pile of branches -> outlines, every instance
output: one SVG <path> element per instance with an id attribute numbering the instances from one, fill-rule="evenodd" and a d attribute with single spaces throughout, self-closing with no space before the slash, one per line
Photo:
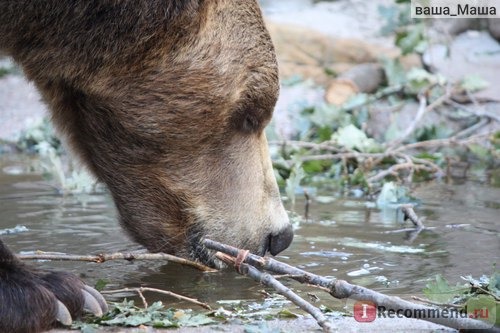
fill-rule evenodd
<path id="1" fill-rule="evenodd" d="M 341 146 L 334 140 L 329 140 L 317 143 L 313 142 L 289 140 L 281 141 L 270 141 L 271 145 L 280 147 L 283 152 L 289 151 L 285 155 L 290 155 L 291 150 L 293 158 L 285 160 L 284 168 L 293 168 L 296 163 L 316 161 L 330 161 L 343 164 L 345 173 L 349 169 L 346 165 L 353 165 L 365 175 L 366 184 L 371 187 L 389 177 L 405 183 L 412 183 L 415 174 L 422 173 L 438 178 L 450 176 L 450 165 L 454 163 L 452 159 L 446 159 L 445 163 L 438 163 L 430 158 L 417 157 L 419 152 L 438 152 L 444 148 L 469 147 L 474 144 L 484 145 L 495 141 L 495 131 L 484 132 L 484 127 L 492 122 L 500 124 L 500 116 L 494 112 L 488 112 L 471 95 L 472 106 L 456 102 L 456 90 L 449 88 L 439 97 L 430 102 L 430 91 L 432 87 L 417 96 L 419 107 L 413 120 L 398 138 L 381 145 L 381 152 L 362 152 Z M 422 122 L 424 116 L 432 111 L 436 111 L 441 107 L 451 107 L 478 119 L 473 124 L 446 138 L 440 139 L 433 139 L 411 143 L 407 143 L 415 134 Z M 367 99 L 363 105 L 357 105 L 350 110 L 343 111 L 350 112 L 357 108 L 373 103 L 381 98 L 391 94 L 401 93 L 402 87 L 397 88 L 389 87 Z M 276 167 L 280 167 L 281 162 L 277 161 Z"/>

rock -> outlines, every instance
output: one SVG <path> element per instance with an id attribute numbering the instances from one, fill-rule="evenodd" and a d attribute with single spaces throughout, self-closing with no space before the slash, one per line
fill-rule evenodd
<path id="1" fill-rule="evenodd" d="M 488 88 L 474 93 L 477 98 L 495 101 L 500 101 L 500 95 L 497 90 L 500 85 L 500 44 L 486 32 L 468 31 L 457 36 L 449 45 L 441 44 L 431 45 L 424 54 L 423 59 L 425 64 L 430 67 L 433 72 L 438 72 L 453 82 L 459 82 L 468 76 L 473 74 L 488 82 Z"/>
<path id="2" fill-rule="evenodd" d="M 384 71 L 381 65 L 372 63 L 367 63 L 354 66 L 349 70 L 345 72 L 332 82 L 331 82 L 326 91 L 325 98 L 328 103 L 340 106 L 346 102 L 351 97 L 360 92 L 367 93 L 371 93 L 375 92 L 385 79 Z"/>
<path id="3" fill-rule="evenodd" d="M 369 43 L 363 40 L 354 38 L 335 38 L 307 28 L 286 24 L 267 23 L 276 49 L 282 79 L 286 79 L 299 74 L 304 79 L 313 79 L 316 83 L 326 86 L 333 80 L 335 75 L 340 75 L 359 64 L 368 63 L 375 63 L 384 58 L 392 59 L 400 55 L 400 50 L 394 47 L 386 47 Z M 401 61 L 406 68 L 420 66 L 420 60 L 418 56 L 413 56 L 402 57 Z"/>

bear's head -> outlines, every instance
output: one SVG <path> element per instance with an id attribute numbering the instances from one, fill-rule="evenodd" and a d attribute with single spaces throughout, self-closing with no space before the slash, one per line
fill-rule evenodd
<path id="1" fill-rule="evenodd" d="M 51 108 L 56 125 L 69 139 L 70 144 L 96 175 L 108 185 L 120 214 L 121 222 L 131 236 L 151 251 L 162 251 L 211 262 L 210 253 L 203 248 L 201 239 L 209 238 L 260 254 L 268 252 L 276 254 L 288 247 L 293 237 L 292 228 L 281 202 L 268 150 L 264 128 L 270 121 L 279 91 L 278 72 L 274 49 L 256 1 L 203 1 L 166 1 L 176 7 L 159 9 L 152 6 L 157 2 L 141 2 L 145 7 L 139 11 L 135 2 L 128 3 L 132 8 L 125 9 L 121 3 L 98 12 L 101 16 L 94 18 L 85 12 L 70 23 L 86 25 L 84 29 L 58 27 L 48 35 L 60 34 L 61 43 L 46 43 L 46 57 L 41 57 L 41 50 L 28 50 L 17 58 L 25 66 L 26 72 L 37 84 Z"/>

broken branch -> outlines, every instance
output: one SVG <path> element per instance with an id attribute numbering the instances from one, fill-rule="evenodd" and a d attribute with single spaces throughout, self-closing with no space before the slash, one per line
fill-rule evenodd
<path id="1" fill-rule="evenodd" d="M 279 293 L 284 296 L 305 311 L 312 315 L 323 329 L 324 332 L 334 332 L 333 327 L 330 321 L 323 314 L 319 309 L 303 299 L 276 279 L 271 275 L 260 271 L 254 267 L 248 264 L 243 263 L 239 265 L 238 273 L 248 276 L 256 281 L 274 289 Z M 236 259 L 233 257 L 223 253 L 219 252 L 216 255 L 217 258 L 227 263 L 234 265 L 236 265 Z"/>
<path id="2" fill-rule="evenodd" d="M 211 307 L 208 304 L 201 302 L 196 299 L 188 297 L 169 291 L 155 288 L 145 287 L 140 287 L 136 288 L 126 288 L 114 290 L 110 290 L 100 291 L 101 294 L 113 294 L 125 292 L 137 292 L 142 301 L 145 308 L 147 308 L 148 304 L 143 294 L 146 291 L 158 293 L 170 296 L 182 301 L 184 301 L 195 304 L 211 311 Z"/>
<path id="3" fill-rule="evenodd" d="M 430 313 L 439 314 L 442 309 L 413 303 L 394 296 L 388 296 L 364 287 L 351 284 L 346 281 L 327 278 L 319 276 L 289 265 L 268 257 L 262 257 L 249 253 L 244 259 L 242 265 L 246 263 L 256 268 L 263 269 L 282 275 L 290 275 L 291 278 L 300 282 L 327 288 L 332 296 L 339 299 L 351 298 L 360 301 L 369 301 L 386 310 L 404 310 L 400 313 L 406 317 L 424 320 L 456 329 L 482 329 L 491 331 L 492 327 L 486 323 L 474 319 L 449 316 L 449 317 L 426 315 Z M 205 239 L 203 242 L 207 248 L 227 254 L 233 257 L 237 257 L 240 250 L 231 246 L 219 243 L 211 240 Z"/>
<path id="4" fill-rule="evenodd" d="M 424 229 L 425 227 L 421 218 L 419 218 L 417 214 L 415 212 L 412 204 L 402 204 L 404 205 L 400 205 L 400 207 L 404 215 L 404 219 L 405 221 L 408 219 L 414 224 L 417 229 Z"/>
<path id="5" fill-rule="evenodd" d="M 168 254 L 162 253 L 143 253 L 135 252 L 122 253 L 120 252 L 107 254 L 89 255 L 77 255 L 52 252 L 36 251 L 32 253 L 17 254 L 17 257 L 22 260 L 43 260 L 76 261 L 82 261 L 98 263 L 104 263 L 105 261 L 116 260 L 125 260 L 129 261 L 138 260 L 161 260 L 178 263 L 179 264 L 192 267 L 205 272 L 214 272 L 216 270 L 202 264 Z"/>

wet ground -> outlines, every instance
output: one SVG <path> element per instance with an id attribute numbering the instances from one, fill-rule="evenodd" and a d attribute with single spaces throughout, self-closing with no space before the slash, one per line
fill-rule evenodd
<path id="1" fill-rule="evenodd" d="M 500 254 L 500 188 L 477 182 L 466 182 L 459 184 L 423 184 L 414 189 L 415 202 L 419 203 L 416 213 L 426 217 L 425 225 L 436 229 L 424 232 L 411 242 L 407 238 L 408 234 L 393 232 L 411 225 L 402 225 L 394 211 L 381 211 L 373 207 L 373 203 L 362 199 L 344 198 L 325 190 L 317 192 L 309 208 L 309 218 L 297 225 L 295 239 L 291 247 L 279 255 L 278 259 L 320 275 L 336 277 L 392 295 L 408 298 L 412 295 L 420 295 L 427 282 L 439 273 L 454 283 L 460 281 L 460 276 L 491 274 Z M 2 235 L 2 239 L 16 252 L 39 250 L 78 254 L 91 254 L 141 249 L 124 235 L 116 220 L 116 213 L 112 202 L 107 193 L 63 196 L 37 171 L 38 159 L 24 156 L 4 155 L 0 160 L 0 230 L 22 226 L 27 227 L 25 231 Z M 119 260 L 100 264 L 77 262 L 37 262 L 38 267 L 65 269 L 80 275 L 91 285 L 104 278 L 109 283 L 105 289 L 144 286 L 168 290 L 207 302 L 215 308 L 231 305 L 233 300 L 243 300 L 245 304 L 264 302 L 263 287 L 232 272 L 204 273 L 183 266 L 147 261 L 128 263 Z M 295 285 L 302 293 L 311 292 L 320 297 L 317 303 L 341 311 L 351 311 L 344 308 L 345 302 L 336 300 L 319 291 Z M 148 301 L 161 300 L 173 307 L 192 308 L 191 304 L 156 295 L 148 294 Z M 304 215 L 304 201 L 298 201 L 291 214 Z M 136 299 L 134 294 L 119 294 L 113 301 L 125 296 Z M 294 305 L 285 305 L 295 311 Z"/>

